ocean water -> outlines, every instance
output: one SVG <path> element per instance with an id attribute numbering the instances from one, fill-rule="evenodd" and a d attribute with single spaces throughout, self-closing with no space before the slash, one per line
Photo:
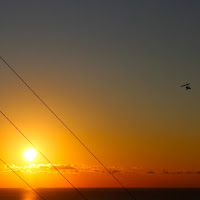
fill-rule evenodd
<path id="1" fill-rule="evenodd" d="M 129 189 L 133 194 L 137 200 L 200 200 L 200 189 L 167 189 L 140 189 Z M 88 200 L 132 200 L 122 189 L 101 189 L 79 189 L 85 195 Z M 73 189 L 64 189 L 66 188 L 58 189 L 54 189 L 36 189 L 46 200 L 82 200 L 83 198 Z M 0 200 L 41 200 L 32 190 L 20 189 L 0 189 Z"/>

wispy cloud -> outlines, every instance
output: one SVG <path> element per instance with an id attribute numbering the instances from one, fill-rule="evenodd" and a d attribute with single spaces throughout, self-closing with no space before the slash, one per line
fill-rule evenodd
<path id="1" fill-rule="evenodd" d="M 193 174 L 200 174 L 200 171 L 196 171 L 184 170 L 168 170 L 164 169 L 162 172 L 162 174 L 169 175 L 179 175 L 188 174 L 186 175 Z"/>
<path id="2" fill-rule="evenodd" d="M 150 174 L 155 174 L 155 171 L 150 170 L 152 171 L 148 171 L 145 173 Z"/>
<path id="3" fill-rule="evenodd" d="M 10 165 L 10 166 L 13 170 L 17 172 L 28 173 L 52 173 L 54 170 L 53 166 L 50 164 L 31 164 L 27 165 L 21 166 L 14 165 Z M 73 165 L 67 164 L 54 164 L 55 167 L 60 170 L 65 172 L 69 171 L 75 171 L 76 169 L 77 168 Z M 11 170 L 6 166 L 4 166 L 4 167 L 1 171 L 5 173 Z"/>
<path id="4" fill-rule="evenodd" d="M 196 171 L 188 170 L 168 170 L 170 169 L 156 170 L 146 169 L 142 167 L 121 168 L 119 167 L 109 167 L 110 172 L 114 174 L 124 173 L 125 174 L 139 174 L 160 175 L 190 175 L 195 174 L 200 175 L 200 170 Z M 55 167 L 63 173 L 75 174 L 80 173 L 95 173 L 102 174 L 106 173 L 106 170 L 101 167 L 97 166 L 78 165 L 72 164 L 54 164 Z M 56 171 L 52 165 L 50 164 L 30 164 L 28 165 L 20 166 L 14 165 L 10 165 L 11 168 L 17 172 L 26 173 L 56 173 Z M 0 173 L 6 173 L 10 172 L 10 170 L 7 166 L 3 166 L 5 167 L 0 169 Z"/>
<path id="5" fill-rule="evenodd" d="M 80 165 L 80 166 L 72 164 L 54 164 L 55 167 L 59 170 L 64 173 L 106 173 L 106 171 L 100 167 L 96 166 L 92 166 Z M 31 164 L 27 165 L 21 166 L 14 165 L 10 165 L 10 166 L 13 170 L 17 172 L 28 173 L 52 173 L 56 172 L 54 168 L 51 164 Z M 109 169 L 113 174 L 122 172 L 122 170 L 113 168 L 109 168 Z M 4 173 L 9 172 L 10 172 L 10 169 L 6 166 L 3 167 L 5 168 L 0 169 L 0 172 Z"/>

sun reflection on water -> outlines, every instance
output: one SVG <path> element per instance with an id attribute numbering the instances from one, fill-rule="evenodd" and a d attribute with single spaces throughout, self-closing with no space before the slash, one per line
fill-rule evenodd
<path id="1" fill-rule="evenodd" d="M 39 198 L 38 196 L 35 192 L 30 189 L 31 190 L 27 189 L 25 190 L 24 191 L 23 195 L 22 200 L 40 200 L 40 196 Z"/>

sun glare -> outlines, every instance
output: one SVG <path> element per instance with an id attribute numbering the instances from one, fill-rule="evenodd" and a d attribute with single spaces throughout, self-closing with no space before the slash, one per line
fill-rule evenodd
<path id="1" fill-rule="evenodd" d="M 24 154 L 25 159 L 29 161 L 32 161 L 36 158 L 37 154 L 36 150 L 34 149 L 27 149 Z"/>

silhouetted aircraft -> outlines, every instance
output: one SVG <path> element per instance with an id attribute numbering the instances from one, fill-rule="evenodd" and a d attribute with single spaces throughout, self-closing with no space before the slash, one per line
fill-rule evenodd
<path id="1" fill-rule="evenodd" d="M 181 87 L 185 87 L 186 91 L 187 90 L 191 89 L 190 84 L 191 83 L 186 83 L 186 84 L 179 86 Z"/>

